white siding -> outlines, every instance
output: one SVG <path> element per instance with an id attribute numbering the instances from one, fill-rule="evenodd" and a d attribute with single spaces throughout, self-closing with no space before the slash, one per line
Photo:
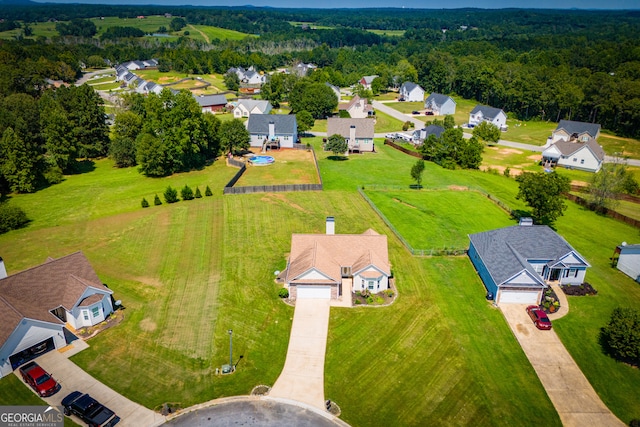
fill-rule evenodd
<path id="1" fill-rule="evenodd" d="M 585 170 L 593 172 L 597 172 L 600 168 L 601 164 L 591 151 L 585 145 L 583 148 L 568 156 L 561 156 L 558 162 L 558 164 L 567 168 Z"/>
<path id="2" fill-rule="evenodd" d="M 636 281 L 640 281 L 640 250 L 636 253 L 622 253 L 620 254 L 617 266 L 618 269 L 626 274 Z"/>
<path id="3" fill-rule="evenodd" d="M 296 278 L 297 281 L 312 280 L 324 280 L 329 279 L 327 276 L 314 269 L 308 271 Z"/>
<path id="4" fill-rule="evenodd" d="M 9 358 L 12 355 L 26 349 L 47 339 L 53 337 L 56 348 L 61 348 L 65 346 L 66 342 L 64 338 L 63 325 L 28 319 L 23 319 L 18 326 L 0 349 L 0 378 L 12 372 L 11 365 Z"/>

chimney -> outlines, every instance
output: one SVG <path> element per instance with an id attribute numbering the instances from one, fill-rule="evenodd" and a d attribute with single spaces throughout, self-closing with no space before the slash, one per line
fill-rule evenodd
<path id="1" fill-rule="evenodd" d="M 333 216 L 330 216 L 326 218 L 326 234 L 329 235 L 334 235 L 335 233 L 335 220 Z"/>
<path id="2" fill-rule="evenodd" d="M 269 124 L 269 139 L 272 140 L 274 139 L 275 135 L 275 123 L 272 121 L 270 121 Z"/>
<path id="3" fill-rule="evenodd" d="M 355 144 L 356 138 L 356 127 L 355 125 L 351 125 L 350 127 L 349 140 L 349 146 Z"/>
<path id="4" fill-rule="evenodd" d="M 0 279 L 6 278 L 8 276 L 6 270 L 3 259 L 0 256 Z"/>

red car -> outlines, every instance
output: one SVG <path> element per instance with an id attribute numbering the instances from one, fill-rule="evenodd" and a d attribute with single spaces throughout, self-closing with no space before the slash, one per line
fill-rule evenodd
<path id="1" fill-rule="evenodd" d="M 544 311 L 535 305 L 531 305 L 526 308 L 526 310 L 535 325 L 538 329 L 545 330 L 551 330 L 552 326 L 551 322 Z"/>
<path id="2" fill-rule="evenodd" d="M 51 396 L 60 390 L 61 386 L 54 378 L 35 362 L 31 362 L 22 366 L 19 370 L 24 381 L 35 390 L 38 395 L 42 397 Z"/>

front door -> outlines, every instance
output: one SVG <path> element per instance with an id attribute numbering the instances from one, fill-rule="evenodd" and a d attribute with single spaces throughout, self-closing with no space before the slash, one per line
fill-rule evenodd
<path id="1" fill-rule="evenodd" d="M 556 281 L 560 278 L 562 270 L 560 269 L 551 269 L 551 272 L 549 280 L 552 281 Z"/>

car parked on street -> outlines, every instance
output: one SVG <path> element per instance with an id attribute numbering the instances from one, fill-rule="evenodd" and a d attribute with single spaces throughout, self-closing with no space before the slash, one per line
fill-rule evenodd
<path id="1" fill-rule="evenodd" d="M 531 305 L 526 308 L 526 310 L 532 320 L 534 324 L 538 329 L 545 330 L 549 330 L 553 327 L 547 315 L 539 306 Z"/>
<path id="2" fill-rule="evenodd" d="M 415 115 L 419 115 L 420 113 L 419 111 L 415 110 L 411 112 L 413 113 L 411 114 Z"/>
<path id="3" fill-rule="evenodd" d="M 63 407 L 64 414 L 68 416 L 73 414 L 79 417 L 91 427 L 111 427 L 117 424 L 121 419 L 111 410 L 97 401 L 88 394 L 81 393 L 80 391 L 74 391 L 65 397 L 61 402 Z"/>
<path id="4" fill-rule="evenodd" d="M 60 385 L 54 378 L 35 362 L 30 362 L 18 368 L 23 379 L 40 397 L 47 397 L 53 395 L 61 389 Z"/>

